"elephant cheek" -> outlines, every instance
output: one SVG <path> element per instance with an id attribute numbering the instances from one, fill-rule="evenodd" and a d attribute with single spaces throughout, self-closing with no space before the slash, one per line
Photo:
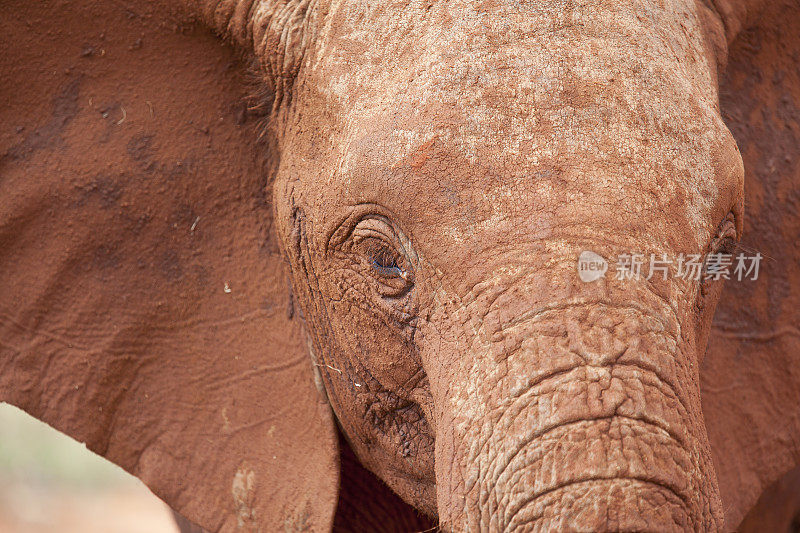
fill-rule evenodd
<path id="1" fill-rule="evenodd" d="M 474 342 L 450 361 L 458 361 L 430 373 L 432 391 L 437 408 L 436 461 L 437 501 L 441 523 L 452 531 L 597 530 L 716 530 L 721 528 L 722 512 L 702 414 L 694 355 L 676 333 L 661 328 L 657 319 L 638 309 L 576 307 L 565 309 L 555 317 L 515 326 L 500 342 L 504 353 L 498 357 L 495 346 Z"/>

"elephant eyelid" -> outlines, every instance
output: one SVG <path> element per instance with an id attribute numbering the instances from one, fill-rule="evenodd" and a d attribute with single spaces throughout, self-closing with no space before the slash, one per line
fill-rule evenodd
<path id="1" fill-rule="evenodd" d="M 371 264 L 382 273 L 390 274 L 395 271 L 399 272 L 400 268 L 398 264 L 399 258 L 386 246 L 379 245 L 369 250 L 369 256 L 371 260 Z"/>
<path id="2" fill-rule="evenodd" d="M 360 243 L 364 244 L 362 253 L 374 272 L 381 277 L 393 280 L 401 278 L 405 282 L 409 282 L 411 277 L 404 256 L 382 238 L 369 236 L 358 240 L 356 247 Z"/>
<path id="3" fill-rule="evenodd" d="M 387 266 L 382 265 L 377 261 L 373 259 L 372 264 L 373 268 L 380 274 L 387 277 L 404 277 L 404 273 L 397 265 Z"/>
<path id="4" fill-rule="evenodd" d="M 712 286 L 718 285 L 724 278 L 714 274 L 724 267 L 722 256 L 733 255 L 738 248 L 739 244 L 735 216 L 732 210 L 718 226 L 714 236 L 709 246 L 707 260 L 703 266 L 703 270 L 700 281 L 700 291 L 698 295 L 699 302 L 706 298 L 711 290 Z"/>
<path id="5" fill-rule="evenodd" d="M 388 215 L 375 211 L 377 206 L 371 204 L 360 206 L 365 209 L 353 213 L 330 231 L 325 253 L 331 251 L 353 266 L 357 265 L 362 274 L 374 279 L 377 294 L 384 298 L 396 299 L 408 294 L 414 285 L 416 267 L 419 260 L 408 237 L 394 224 Z"/>
<path id="6" fill-rule="evenodd" d="M 358 257 L 378 284 L 378 292 L 382 297 L 397 298 L 407 293 L 413 285 L 413 268 L 401 236 L 389 220 L 384 217 L 368 217 L 359 221 L 352 230 L 347 248 Z"/>
<path id="7" fill-rule="evenodd" d="M 738 245 L 738 232 L 736 226 L 735 214 L 731 211 L 718 226 L 709 248 L 711 253 L 720 254 L 718 253 L 726 254 L 733 253 Z"/>
<path id="8" fill-rule="evenodd" d="M 327 238 L 324 245 L 324 253 L 336 250 L 352 250 L 353 240 L 360 240 L 368 236 L 382 238 L 406 260 L 409 270 L 413 271 L 419 263 L 420 259 L 408 235 L 393 222 L 393 214 L 383 206 L 373 203 L 364 203 L 353 206 L 349 214 L 337 222 L 326 231 Z"/>

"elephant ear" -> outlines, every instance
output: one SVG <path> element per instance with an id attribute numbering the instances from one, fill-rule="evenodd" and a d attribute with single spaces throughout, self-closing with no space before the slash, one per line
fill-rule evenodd
<path id="1" fill-rule="evenodd" d="M 208 30 L 191 24 L 182 14 L 153 3 L 52 3 L 5 1 L 0 22 L 0 125 L 0 369 L 0 397 L 55 427 L 137 476 L 179 513 L 207 530 L 328 530 L 332 524 L 338 489 L 338 451 L 332 415 L 316 384 L 300 320 L 295 312 L 273 230 L 268 178 L 277 158 L 267 142 L 256 143 L 258 128 L 242 104 L 248 83 L 236 55 Z"/>
<path id="2" fill-rule="evenodd" d="M 701 373 L 703 406 L 726 516 L 727 528 L 735 528 L 764 489 L 800 462 L 800 245 L 800 46 L 800 7 L 785 5 L 779 9 L 776 1 L 774 9 L 764 14 L 757 26 L 742 32 L 730 46 L 729 63 L 721 84 L 721 111 L 741 150 L 746 173 L 745 230 L 742 249 L 752 255 L 759 251 L 764 256 L 757 281 L 728 281 L 718 307 Z"/>

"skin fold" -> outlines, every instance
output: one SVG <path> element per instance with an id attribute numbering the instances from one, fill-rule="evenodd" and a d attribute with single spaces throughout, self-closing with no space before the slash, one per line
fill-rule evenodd
<path id="1" fill-rule="evenodd" d="M 767 530 L 787 533 L 797 531 L 800 526 L 800 469 L 795 468 L 765 490 L 754 507 L 750 510 L 737 529 L 742 533 L 747 533 Z"/>
<path id="2" fill-rule="evenodd" d="M 0 113 L 0 194 L 0 275 L 12 283 L 0 302 L 0 398 L 27 410 L 138 476 L 175 509 L 184 527 L 215 531 L 468 531 L 717 531 L 734 529 L 765 489 L 800 462 L 800 377 L 797 365 L 797 201 L 800 167 L 793 154 L 800 139 L 800 9 L 789 2 L 727 1 L 432 1 L 259 0 L 246 2 L 43 5 L 13 4 L 0 32 L 5 36 L 0 93 L 13 103 Z M 669 278 L 579 280 L 575 260 L 586 249 L 610 260 L 622 254 L 707 254 L 757 250 L 771 259 L 758 282 Z M 758 508 L 792 508 L 791 491 L 776 487 Z"/>

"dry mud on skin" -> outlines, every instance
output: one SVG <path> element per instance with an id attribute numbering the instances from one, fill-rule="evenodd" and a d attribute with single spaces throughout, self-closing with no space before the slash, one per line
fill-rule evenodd
<path id="1" fill-rule="evenodd" d="M 313 17 L 273 17 L 294 26 L 273 36 L 270 24 L 236 27 L 243 13 L 227 3 L 194 16 L 167 2 L 36 2 L 8 0 L 0 22 L 0 136 L 0 399 L 14 403 L 130 471 L 179 512 L 212 530 L 314 530 L 426 530 L 431 525 L 399 497 L 457 530 L 537 525 L 557 529 L 733 529 L 767 488 L 800 460 L 800 335 L 800 216 L 800 9 L 767 9 L 763 21 L 731 42 L 725 74 L 717 76 L 715 54 L 725 35 L 705 34 L 692 2 L 640 3 L 647 15 L 614 18 L 629 4 L 612 13 L 562 9 L 561 3 L 530 2 L 531 17 L 480 17 L 509 2 L 376 4 L 362 14 L 363 2 L 336 2 L 314 40 L 315 49 L 299 50 Z M 743 248 L 769 257 L 758 283 L 705 286 L 658 284 L 629 288 L 576 285 L 573 258 L 583 247 L 652 246 L 694 250 L 714 243 L 715 231 L 744 222 Z M 742 527 L 751 527 L 768 508 L 776 528 L 792 520 L 794 482 L 786 477 L 766 494 Z M 234 46 L 252 46 L 253 30 L 275 57 L 259 57 L 276 79 L 250 76 Z M 109 493 L 102 503 L 118 516 L 147 515 L 135 502 Z M 83 504 L 55 494 L 67 528 Z M 354 244 L 345 237 L 385 235 L 380 246 Z M 204 18 L 230 34 L 227 44 L 198 21 Z M 619 20 L 614 39 L 590 41 Z M 274 117 L 247 104 L 279 107 Z M 575 306 L 575 295 L 604 304 Z M 744 162 L 744 199 L 737 173 Z"/>
<path id="2" fill-rule="evenodd" d="M 298 319 L 291 320 L 289 292 L 271 223 L 272 209 L 267 181 L 274 163 L 269 139 L 258 143 L 259 117 L 246 110 L 250 81 L 241 57 L 193 17 L 169 2 L 22 2 L 4 2 L 0 19 L 0 100 L 9 104 L 0 107 L 0 278 L 19 280 L 0 295 L 0 398 L 20 406 L 141 478 L 158 496 L 212 530 L 277 516 L 313 527 L 332 518 L 336 500 L 336 438 L 328 408 L 318 400 Z M 234 479 L 254 479 L 234 491 Z M 309 516 L 312 503 L 328 511 Z M 41 401 L 44 387 L 54 400 Z"/>

